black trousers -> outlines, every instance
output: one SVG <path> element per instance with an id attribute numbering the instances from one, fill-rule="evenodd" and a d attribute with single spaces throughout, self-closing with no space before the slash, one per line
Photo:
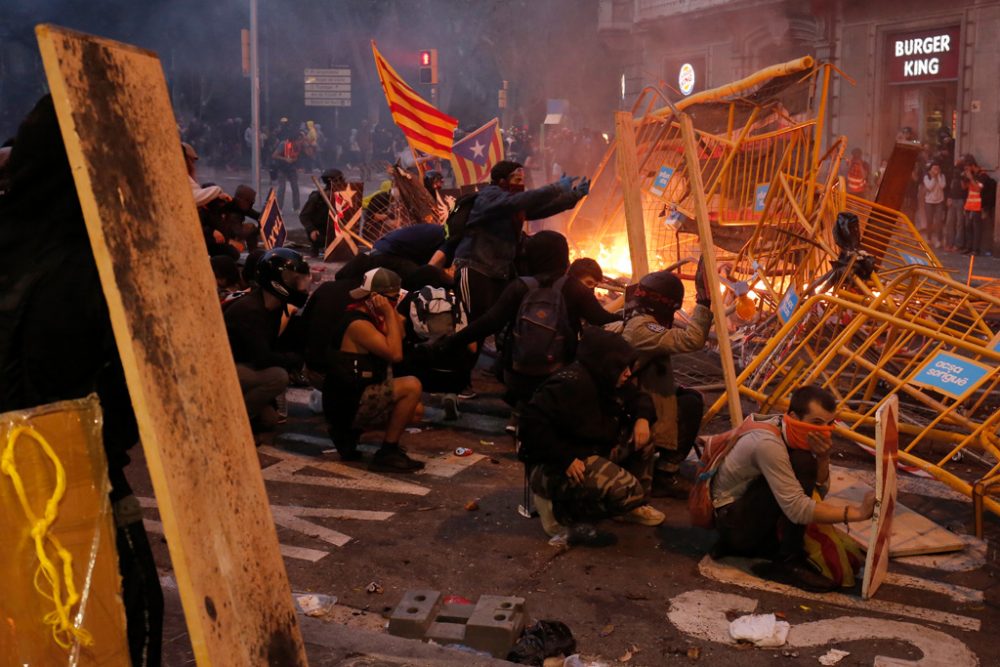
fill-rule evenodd
<path id="1" fill-rule="evenodd" d="M 716 510 L 715 521 L 720 538 L 717 550 L 724 554 L 785 560 L 802 554 L 805 526 L 792 523 L 782 511 L 764 476 L 762 475 L 750 484 L 744 495 L 731 504 Z M 810 451 L 788 450 L 793 470 L 805 493 L 811 496 L 816 484 L 817 468 L 816 460 Z"/>
<path id="2" fill-rule="evenodd" d="M 459 292 L 470 323 L 482 317 L 497 300 L 510 281 L 502 278 L 493 278 L 469 267 L 460 267 L 458 277 Z"/>

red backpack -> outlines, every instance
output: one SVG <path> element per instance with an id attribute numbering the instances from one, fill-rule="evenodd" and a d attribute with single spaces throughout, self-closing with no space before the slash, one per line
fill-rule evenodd
<path id="1" fill-rule="evenodd" d="M 709 529 L 714 527 L 714 508 L 711 496 L 711 481 L 726 457 L 743 435 L 753 430 L 766 430 L 780 438 L 780 429 L 771 423 L 756 421 L 753 415 L 748 415 L 737 428 L 717 434 L 702 437 L 703 447 L 694 484 L 689 494 L 688 505 L 692 526 Z"/>

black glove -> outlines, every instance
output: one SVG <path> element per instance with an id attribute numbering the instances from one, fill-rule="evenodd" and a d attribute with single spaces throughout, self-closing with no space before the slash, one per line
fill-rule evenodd
<path id="1" fill-rule="evenodd" d="M 695 276 L 696 300 L 696 304 L 711 308 L 711 294 L 705 273 L 704 257 L 702 256 L 699 260 Z"/>
<path id="2" fill-rule="evenodd" d="M 584 197 L 589 194 L 591 182 L 587 177 L 583 177 L 577 185 L 573 188 L 573 192 L 577 195 L 578 199 L 582 199 Z"/>
<path id="3" fill-rule="evenodd" d="M 574 183 L 580 177 L 571 177 L 563 174 L 557 183 L 558 186 L 565 192 L 569 192 L 573 190 Z"/>

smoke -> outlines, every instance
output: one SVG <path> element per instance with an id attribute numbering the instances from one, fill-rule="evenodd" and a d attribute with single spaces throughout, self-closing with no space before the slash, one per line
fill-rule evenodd
<path id="1" fill-rule="evenodd" d="M 441 108 L 459 118 L 463 128 L 473 128 L 499 114 L 497 94 L 504 80 L 508 80 L 509 121 L 536 127 L 544 116 L 546 98 L 568 98 L 574 124 L 605 129 L 610 125 L 610 111 L 616 107 L 616 81 L 621 69 L 598 37 L 597 0 L 338 0 L 259 0 L 263 118 L 272 125 L 282 115 L 298 122 L 312 117 L 326 128 L 356 126 L 363 118 L 389 123 L 388 113 L 374 69 L 369 42 L 375 38 L 388 61 L 427 98 L 430 91 L 417 83 L 417 51 L 438 48 L 441 78 L 437 99 Z M 46 88 L 33 31 L 35 24 L 48 22 L 134 44 L 159 53 L 179 120 L 195 116 L 211 121 L 237 116 L 249 119 L 249 81 L 242 75 L 240 31 L 249 25 L 249 0 L 36 0 L 5 9 L 0 32 L 0 140 L 13 134 L 20 119 Z M 352 106 L 346 109 L 304 106 L 303 69 L 347 65 L 352 68 Z"/>

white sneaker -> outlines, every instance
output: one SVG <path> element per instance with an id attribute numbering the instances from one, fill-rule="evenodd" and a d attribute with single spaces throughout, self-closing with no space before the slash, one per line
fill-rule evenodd
<path id="1" fill-rule="evenodd" d="M 646 504 L 632 510 L 626 514 L 617 516 L 613 518 L 616 522 L 633 523 L 648 526 L 657 526 L 661 524 L 665 521 L 665 514 L 648 504 Z"/>

